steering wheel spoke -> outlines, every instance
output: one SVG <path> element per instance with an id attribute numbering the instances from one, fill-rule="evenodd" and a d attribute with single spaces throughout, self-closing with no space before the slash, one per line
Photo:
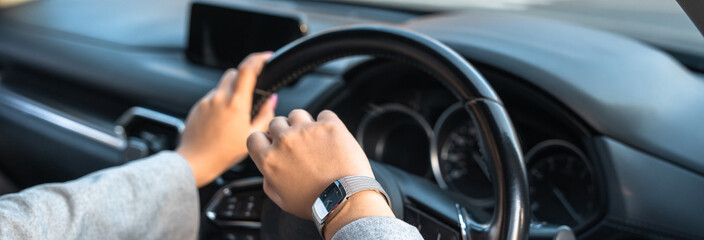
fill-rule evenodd
<path id="1" fill-rule="evenodd" d="M 252 177 L 234 181 L 220 188 L 215 194 L 208 205 L 205 211 L 206 218 L 222 228 L 243 229 L 261 229 L 261 213 L 265 202 L 267 198 L 262 189 L 263 178 L 259 177 Z"/>
<path id="2" fill-rule="evenodd" d="M 483 224 L 478 222 L 473 219 L 466 209 L 458 203 L 455 205 L 457 210 L 458 216 L 458 221 L 460 228 L 460 235 L 462 240 L 470 240 L 468 239 L 476 240 L 491 239 L 490 236 L 491 224 Z"/>

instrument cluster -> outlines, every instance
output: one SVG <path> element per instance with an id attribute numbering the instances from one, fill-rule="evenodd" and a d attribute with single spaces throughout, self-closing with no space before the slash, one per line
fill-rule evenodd
<path id="1" fill-rule="evenodd" d="M 461 193 L 470 202 L 477 206 L 483 207 L 490 211 L 494 205 L 494 188 L 488 167 L 488 155 L 481 131 L 474 116 L 460 103 L 455 103 L 446 108 L 434 119 L 430 119 L 418 110 L 401 103 L 388 103 L 379 105 L 370 105 L 359 123 L 355 134 L 358 141 L 370 159 L 386 163 L 435 182 L 442 188 Z M 596 216 L 598 212 L 598 188 L 593 164 L 580 149 L 570 142 L 559 139 L 548 139 L 532 146 L 526 153 L 524 158 L 528 175 L 533 221 L 567 225 L 574 228 Z"/>
<path id="2" fill-rule="evenodd" d="M 354 86 L 347 95 L 341 95 L 327 106 L 338 114 L 352 132 L 370 159 L 388 164 L 436 183 L 440 187 L 456 193 L 474 206 L 484 210 L 486 216 L 490 216 L 495 204 L 495 190 L 488 162 L 489 154 L 480 125 L 470 109 L 466 109 L 447 89 L 422 71 L 400 64 L 383 61 L 372 61 L 353 69 L 345 77 L 364 79 L 361 84 Z M 593 133 L 579 118 L 538 89 L 522 83 L 517 77 L 488 67 L 479 68 L 499 95 L 510 116 L 520 141 L 526 165 L 531 201 L 531 221 L 540 224 L 545 223 L 570 226 L 576 232 L 585 231 L 603 216 L 606 200 L 600 162 L 590 140 Z"/>

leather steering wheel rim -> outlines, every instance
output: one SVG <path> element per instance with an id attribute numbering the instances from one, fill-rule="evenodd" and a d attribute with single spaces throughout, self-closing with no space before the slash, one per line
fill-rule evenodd
<path id="1" fill-rule="evenodd" d="M 386 26 L 354 26 L 334 29 L 305 37 L 293 42 L 278 50 L 266 65 L 258 80 L 253 107 L 254 115 L 270 94 L 297 81 L 300 77 L 326 62 L 345 57 L 362 55 L 388 59 L 407 64 L 422 70 L 446 86 L 463 104 L 480 128 L 489 160 L 488 165 L 496 196 L 496 203 L 492 219 L 486 224 L 468 223 L 468 233 L 472 239 L 527 239 L 530 219 L 526 170 L 518 140 L 510 120 L 498 96 L 484 78 L 461 56 L 440 42 L 418 33 Z"/>

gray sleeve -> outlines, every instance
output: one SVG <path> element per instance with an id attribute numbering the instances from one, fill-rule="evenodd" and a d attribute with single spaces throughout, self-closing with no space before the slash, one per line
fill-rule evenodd
<path id="1" fill-rule="evenodd" d="M 0 198 L 0 239 L 183 239 L 196 239 L 199 223 L 199 207 L 197 187 L 190 166 L 181 156 L 173 152 L 165 151 L 151 157 L 129 163 L 125 165 L 99 171 L 70 182 L 39 185 L 15 194 L 6 195 Z"/>
<path id="2" fill-rule="evenodd" d="M 414 227 L 396 218 L 390 217 L 366 217 L 352 222 L 346 225 L 342 228 L 333 236 L 332 240 L 372 239 L 376 240 L 387 239 L 392 239 L 421 240 L 423 239 L 418 230 Z"/>

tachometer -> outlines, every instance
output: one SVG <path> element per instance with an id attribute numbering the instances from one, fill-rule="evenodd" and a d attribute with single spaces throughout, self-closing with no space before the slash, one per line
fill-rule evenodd
<path id="1" fill-rule="evenodd" d="M 451 106 L 440 116 L 434 128 L 435 135 L 431 144 L 431 163 L 434 175 L 439 185 L 444 188 L 448 188 L 462 193 L 471 199 L 478 200 L 478 204 L 487 205 L 493 203 L 493 187 L 489 178 L 485 154 L 483 153 L 480 132 L 472 117 L 465 111 L 459 103 Z"/>
<path id="2" fill-rule="evenodd" d="M 588 221 L 598 213 L 598 192 L 593 170 L 585 155 L 575 146 L 563 140 L 549 140 L 538 144 L 526 154 L 530 190 L 531 206 L 533 217 L 537 220 L 557 224 L 563 224 L 574 228 Z"/>

